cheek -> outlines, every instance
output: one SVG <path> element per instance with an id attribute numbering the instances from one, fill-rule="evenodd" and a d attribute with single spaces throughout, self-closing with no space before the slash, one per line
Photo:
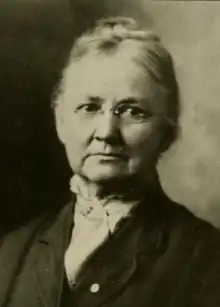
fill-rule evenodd
<path id="1" fill-rule="evenodd" d="M 139 149 L 145 147 L 146 143 L 150 142 L 149 141 L 152 137 L 153 128 L 152 125 L 148 124 L 149 125 L 134 125 L 125 130 L 124 131 L 123 135 L 126 143 L 130 152 L 135 152 Z"/>
<path id="2" fill-rule="evenodd" d="M 124 131 L 124 135 L 130 156 L 131 161 L 138 163 L 147 163 L 148 160 L 152 160 L 154 157 L 158 155 L 159 147 L 161 140 L 161 129 L 159 125 L 155 125 L 154 123 L 150 123 L 148 124 L 138 125 L 131 127 L 125 133 Z"/>
<path id="3" fill-rule="evenodd" d="M 66 116 L 65 120 L 63 121 L 63 125 L 62 129 L 63 133 L 63 141 L 67 146 L 76 147 L 85 145 L 90 137 L 91 131 L 91 127 L 88 126 L 90 125 L 85 125 L 85 123 L 81 120 L 74 116 Z"/>
<path id="4" fill-rule="evenodd" d="M 91 134 L 91 128 L 86 125 L 83 125 L 80 121 L 69 118 L 70 119 L 66 118 L 65 122 L 63 122 L 63 136 L 62 140 L 65 147 L 69 162 L 72 167 L 80 166 L 82 164 L 84 156 L 85 156 L 89 142 L 89 141 Z"/>

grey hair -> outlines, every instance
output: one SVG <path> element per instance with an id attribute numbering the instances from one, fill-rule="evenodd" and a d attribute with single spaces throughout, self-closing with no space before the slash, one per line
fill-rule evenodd
<path id="1" fill-rule="evenodd" d="M 159 37 L 151 31 L 144 31 L 138 28 L 138 26 L 135 20 L 130 18 L 120 17 L 113 17 L 115 18 L 102 19 L 97 22 L 97 26 L 93 29 L 89 31 L 77 40 L 72 51 L 70 57 L 70 61 L 72 58 L 76 59 L 81 57 L 88 52 L 93 49 L 99 50 L 105 52 L 111 51 L 117 47 L 121 42 L 125 40 L 148 41 L 159 41 Z"/>
<path id="2" fill-rule="evenodd" d="M 85 33 L 75 41 L 66 65 L 63 71 L 61 80 L 55 90 L 52 102 L 53 107 L 56 107 L 60 102 L 64 88 L 65 72 L 71 63 L 79 60 L 92 51 L 96 51 L 108 54 L 117 51 L 117 49 L 121 43 L 127 40 L 132 40 L 140 43 L 140 56 L 135 61 L 151 75 L 153 79 L 163 87 L 167 93 L 168 97 L 168 110 L 167 119 L 171 127 L 169 135 L 170 139 L 168 146 L 175 140 L 178 133 L 178 122 L 180 105 L 179 102 L 179 91 L 171 55 L 164 47 L 159 37 L 151 30 L 144 30 L 140 28 L 138 24 L 134 19 L 125 17 L 113 17 L 99 20 L 94 27 Z"/>

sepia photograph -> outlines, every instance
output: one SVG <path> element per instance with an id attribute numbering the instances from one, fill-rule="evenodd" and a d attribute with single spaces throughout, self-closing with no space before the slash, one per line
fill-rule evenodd
<path id="1" fill-rule="evenodd" d="M 0 127 L 1 138 L 0 231 L 0 307 L 220 307 L 220 83 L 220 3 L 216 1 L 82 0 L 0 0 Z"/>

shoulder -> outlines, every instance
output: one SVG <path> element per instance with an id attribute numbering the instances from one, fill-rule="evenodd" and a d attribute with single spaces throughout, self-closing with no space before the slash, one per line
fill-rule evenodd
<path id="1" fill-rule="evenodd" d="M 216 255 L 220 258 L 220 231 L 209 222 L 201 219 L 188 210 L 184 205 L 174 202 L 168 198 L 167 202 L 168 206 L 168 215 L 167 220 L 169 225 L 166 225 L 167 229 L 169 229 L 170 237 L 176 236 L 176 240 L 179 240 L 179 242 L 191 242 L 194 246 L 195 253 L 200 254 L 209 253 L 213 256 Z"/>
<path id="2" fill-rule="evenodd" d="M 15 227 L 9 231 L 2 232 L 0 239 L 0 248 L 1 254 L 7 245 L 7 247 L 11 246 L 14 250 L 23 248 L 27 244 L 33 241 L 42 234 L 50 229 L 58 220 L 62 220 L 63 223 L 65 223 L 65 218 L 68 214 L 68 209 L 69 211 L 72 203 L 68 202 L 61 207 L 54 210 L 48 211 L 20 225 Z"/>
<path id="3" fill-rule="evenodd" d="M 43 230 L 50 220 L 51 220 L 52 216 L 51 214 L 45 213 L 23 224 L 13 228 L 13 229 L 2 234 L 0 244 L 0 255 L 2 259 L 7 253 L 10 259 L 10 255 L 14 257 L 19 254 L 30 245 L 34 241 L 35 237 L 39 235 Z M 13 251 L 13 255 L 12 253 L 11 251 Z"/>
<path id="4" fill-rule="evenodd" d="M 195 296 L 196 306 L 219 306 L 220 302 L 219 290 L 220 278 L 220 231 L 208 222 L 197 217 L 184 207 L 177 204 L 174 210 L 176 211 L 175 215 L 178 216 L 178 220 L 177 224 L 179 228 L 180 237 L 178 250 L 182 252 L 187 258 L 187 262 L 185 265 L 185 272 L 186 279 L 191 280 L 187 283 L 189 284 L 193 283 L 194 287 L 193 287 Z M 205 298 L 206 303 L 203 302 Z"/>

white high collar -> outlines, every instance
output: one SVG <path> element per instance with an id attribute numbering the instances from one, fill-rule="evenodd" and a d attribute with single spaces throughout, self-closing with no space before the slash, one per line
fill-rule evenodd
<path id="1" fill-rule="evenodd" d="M 82 222 L 83 219 L 87 219 L 87 223 L 97 223 L 105 220 L 108 225 L 110 233 L 113 233 L 119 221 L 123 218 L 129 217 L 135 206 L 139 203 L 141 199 L 130 200 L 123 200 L 115 195 L 102 199 L 92 196 L 91 190 L 89 190 L 87 185 L 85 181 L 78 175 L 74 175 L 71 180 L 70 185 L 71 191 L 76 194 L 76 203 L 75 208 L 74 221 L 75 227 L 79 226 Z"/>

